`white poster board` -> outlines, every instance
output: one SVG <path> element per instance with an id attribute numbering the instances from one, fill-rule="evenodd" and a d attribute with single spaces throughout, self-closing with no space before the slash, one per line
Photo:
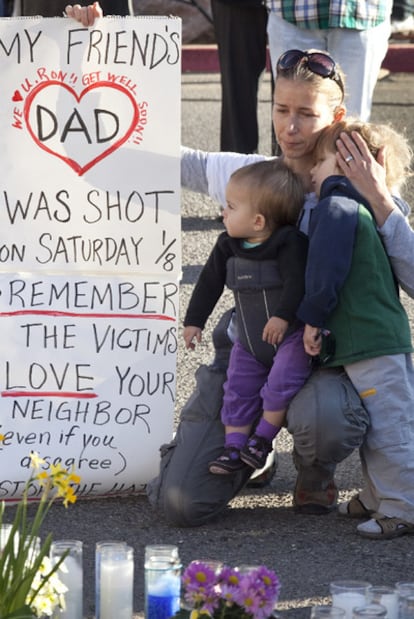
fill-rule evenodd
<path id="1" fill-rule="evenodd" d="M 0 433 L 5 437 L 0 447 L 0 499 L 18 499 L 28 476 L 29 452 L 37 451 L 49 467 L 52 462 L 74 467 L 82 479 L 76 494 L 81 496 L 109 495 L 136 492 L 158 471 L 160 445 L 172 439 L 177 345 L 178 285 L 181 266 L 180 243 L 180 116 L 181 20 L 161 17 L 111 18 L 100 19 L 89 30 L 71 19 L 16 18 L 0 20 L 0 77 L 2 104 L 0 131 L 1 186 L 0 193 Z"/>

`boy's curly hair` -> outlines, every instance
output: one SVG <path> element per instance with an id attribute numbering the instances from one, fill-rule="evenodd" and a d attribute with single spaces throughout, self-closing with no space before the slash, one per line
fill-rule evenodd
<path id="1" fill-rule="evenodd" d="M 377 158 L 380 148 L 384 148 L 385 169 L 387 186 L 391 190 L 395 189 L 399 190 L 411 174 L 411 163 L 413 152 L 405 136 L 394 129 L 390 125 L 369 123 L 354 119 L 349 119 L 334 123 L 322 131 L 315 146 L 315 157 L 316 161 L 325 151 L 336 153 L 337 149 L 336 144 L 342 131 L 352 137 L 352 132 L 358 132 L 366 143 L 372 155 Z"/>

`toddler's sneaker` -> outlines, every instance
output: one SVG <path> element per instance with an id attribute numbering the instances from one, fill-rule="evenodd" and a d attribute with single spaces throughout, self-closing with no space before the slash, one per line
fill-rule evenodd
<path id="1" fill-rule="evenodd" d="M 240 452 L 240 456 L 241 460 L 251 467 L 257 469 L 263 468 L 266 462 L 268 455 L 272 449 L 272 443 L 263 437 L 253 434 L 248 440 L 246 444 Z"/>
<path id="2" fill-rule="evenodd" d="M 234 473 L 245 468 L 245 465 L 240 458 L 240 452 L 237 448 L 233 447 L 226 447 L 223 452 L 218 458 L 214 460 L 209 463 L 209 471 L 214 474 L 229 474 Z"/>

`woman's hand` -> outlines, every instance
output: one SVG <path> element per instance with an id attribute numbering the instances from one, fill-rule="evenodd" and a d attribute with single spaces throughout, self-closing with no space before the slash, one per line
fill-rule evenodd
<path id="1" fill-rule="evenodd" d="M 94 2 L 94 3 L 85 7 L 81 7 L 79 4 L 71 5 L 67 5 L 65 11 L 67 16 L 72 18 L 81 23 L 84 27 L 92 26 L 97 18 L 103 17 L 103 11 L 98 2 Z"/>
<path id="2" fill-rule="evenodd" d="M 380 228 L 395 207 L 395 205 L 386 183 L 386 174 L 384 166 L 384 151 L 381 147 L 376 160 L 372 155 L 369 150 L 366 143 L 360 135 L 356 132 L 352 132 L 352 138 L 345 133 L 341 134 L 340 138 L 337 142 L 337 163 L 344 174 L 361 194 L 366 198 L 373 210 L 377 224 Z"/>

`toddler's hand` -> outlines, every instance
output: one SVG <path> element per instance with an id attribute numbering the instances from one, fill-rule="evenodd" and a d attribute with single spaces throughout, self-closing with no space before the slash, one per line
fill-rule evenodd
<path id="1" fill-rule="evenodd" d="M 315 356 L 320 355 L 322 343 L 322 336 L 320 328 L 311 326 L 306 323 L 304 331 L 303 339 L 305 351 L 308 355 Z"/>
<path id="2" fill-rule="evenodd" d="M 269 344 L 273 345 L 279 345 L 282 341 L 288 327 L 288 322 L 283 319 L 274 316 L 269 319 L 264 328 L 263 332 L 262 339 Z"/>
<path id="3" fill-rule="evenodd" d="M 186 348 L 193 350 L 195 349 L 195 345 L 193 341 L 195 339 L 199 344 L 202 339 L 202 330 L 198 327 L 190 326 L 186 326 L 183 331 L 183 335 L 185 342 Z"/>

